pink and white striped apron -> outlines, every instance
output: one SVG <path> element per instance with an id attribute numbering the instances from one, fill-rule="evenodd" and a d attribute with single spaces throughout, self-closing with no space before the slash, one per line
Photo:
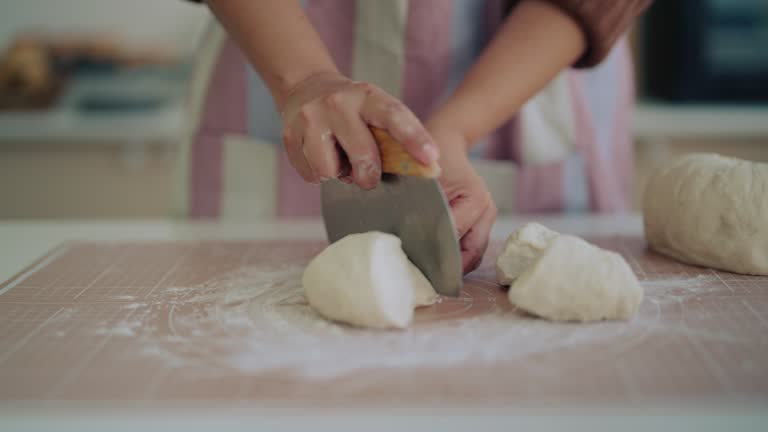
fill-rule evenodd
<path id="1" fill-rule="evenodd" d="M 633 101 L 631 62 L 626 41 L 622 40 L 599 66 L 591 70 L 565 70 L 513 118 L 477 146 L 472 156 L 508 160 L 516 167 L 515 210 L 521 212 L 551 212 L 574 211 L 616 212 L 628 209 L 632 174 L 632 153 L 630 124 Z M 400 99 L 423 120 L 452 91 L 502 21 L 502 1 L 430 0 L 394 0 L 385 2 L 374 0 L 307 0 L 305 9 L 341 71 L 354 79 L 374 82 Z M 239 134 L 253 136 L 279 145 L 281 124 L 267 90 L 232 41 L 227 40 L 220 50 L 210 81 L 201 117 L 189 149 L 186 193 L 187 215 L 192 218 L 219 218 L 221 209 L 224 148 L 222 142 L 224 134 Z M 282 151 L 277 171 L 277 216 L 287 218 L 319 215 L 319 187 L 304 182 L 294 171 Z"/>

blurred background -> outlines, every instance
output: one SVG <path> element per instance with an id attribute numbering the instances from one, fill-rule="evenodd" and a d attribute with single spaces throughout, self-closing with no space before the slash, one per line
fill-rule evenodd
<path id="1" fill-rule="evenodd" d="M 175 0 L 0 0 L 0 219 L 34 218 L 163 218 L 172 215 L 178 192 L 176 166 L 200 110 L 201 86 L 195 80 L 204 80 L 212 36 L 207 29 L 211 18 L 206 8 Z M 647 174 L 660 162 L 676 154 L 695 151 L 710 151 L 768 163 L 768 3 L 763 0 L 658 1 L 632 32 L 639 98 L 634 119 L 635 145 L 635 209 Z M 228 163 L 234 171 L 258 173 L 225 213 L 243 217 L 270 216 L 274 208 L 274 155 L 256 151 Z"/>

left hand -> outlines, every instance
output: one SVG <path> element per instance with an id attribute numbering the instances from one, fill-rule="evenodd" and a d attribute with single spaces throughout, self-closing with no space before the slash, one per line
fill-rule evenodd
<path id="1" fill-rule="evenodd" d="M 449 202 L 460 241 L 463 272 L 468 273 L 474 270 L 478 267 L 487 248 L 490 232 L 497 214 L 497 210 L 485 183 L 475 171 L 470 162 L 467 152 L 468 144 L 463 136 L 458 132 L 435 126 L 430 127 L 428 122 L 427 128 L 440 149 L 442 173 L 439 181 Z"/>

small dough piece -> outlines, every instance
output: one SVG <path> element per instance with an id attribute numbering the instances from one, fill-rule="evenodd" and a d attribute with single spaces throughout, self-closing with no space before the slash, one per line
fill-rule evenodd
<path id="1" fill-rule="evenodd" d="M 547 319 L 559 321 L 579 321 L 583 322 L 607 319 L 626 319 L 635 314 L 643 298 L 643 291 L 634 274 L 624 259 L 617 253 L 601 249 L 577 237 L 566 235 L 560 235 L 552 240 L 538 260 L 519 277 L 510 288 L 508 295 L 511 302 L 526 311 Z"/>
<path id="2" fill-rule="evenodd" d="M 425 276 L 410 262 L 401 247 L 401 240 L 395 235 L 378 232 L 369 232 L 349 235 L 330 245 L 311 261 L 305 271 L 302 279 L 306 297 L 311 307 L 325 318 L 358 326 L 378 328 L 405 328 L 412 322 L 414 307 L 432 304 L 436 301 L 437 295 Z"/>
<path id="3" fill-rule="evenodd" d="M 439 296 L 426 277 L 415 265 L 408 261 L 408 266 L 414 288 L 414 294 L 413 298 L 414 308 L 433 305 L 437 302 Z"/>
<path id="4" fill-rule="evenodd" d="M 658 252 L 687 263 L 711 267 L 738 273 L 768 275 L 768 164 L 758 163 L 712 154 L 693 153 L 682 157 L 657 170 L 650 179 L 645 190 L 643 202 L 643 211 L 646 241 Z"/>
<path id="5" fill-rule="evenodd" d="M 532 222 L 523 226 L 511 234 L 506 241 L 502 251 L 496 261 L 496 269 L 497 281 L 502 285 L 509 285 L 527 269 L 533 264 L 550 244 L 558 235 L 560 234 L 538 223 Z"/>

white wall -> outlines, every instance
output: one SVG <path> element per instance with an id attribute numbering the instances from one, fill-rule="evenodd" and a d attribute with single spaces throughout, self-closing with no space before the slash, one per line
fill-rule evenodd
<path id="1" fill-rule="evenodd" d="M 17 32 L 29 30 L 36 31 L 71 31 L 112 33 L 125 38 L 131 43 L 144 43 L 149 42 L 186 52 L 193 48 L 209 16 L 208 8 L 181 0 L 0 0 L 0 50 L 4 49 Z"/>

